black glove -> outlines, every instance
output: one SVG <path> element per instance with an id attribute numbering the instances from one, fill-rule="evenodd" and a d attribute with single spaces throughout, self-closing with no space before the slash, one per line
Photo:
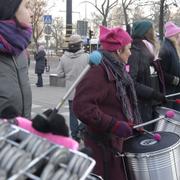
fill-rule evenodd
<path id="1" fill-rule="evenodd" d="M 19 113 L 14 106 L 10 105 L 8 106 L 2 110 L 0 117 L 4 119 L 8 119 L 15 118 L 20 115 Z"/>
<path id="2" fill-rule="evenodd" d="M 152 97 L 153 99 L 162 103 L 166 103 L 167 101 L 166 102 L 166 97 L 161 93 L 157 91 L 154 90 L 152 94 Z"/>
<path id="3" fill-rule="evenodd" d="M 52 110 L 53 109 L 47 109 L 47 110 L 43 112 L 43 115 L 39 115 L 35 116 L 32 120 L 32 126 L 37 130 L 41 132 L 47 133 L 51 132 L 53 134 L 65 136 L 69 137 L 69 129 L 66 123 L 66 121 L 64 117 L 62 115 L 58 114 L 56 109 Z"/>

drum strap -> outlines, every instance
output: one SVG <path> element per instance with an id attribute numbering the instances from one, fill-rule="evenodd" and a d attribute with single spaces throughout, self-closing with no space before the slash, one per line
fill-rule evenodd
<path id="1" fill-rule="evenodd" d="M 91 140 L 95 141 L 102 150 L 103 158 L 103 175 L 104 180 L 110 180 L 109 171 L 109 162 L 107 154 L 107 145 L 106 147 L 107 142 L 106 142 L 108 138 L 108 136 L 104 135 L 103 136 L 99 135 L 96 134 L 88 131 L 85 131 L 85 136 L 89 137 Z"/>
<path id="2" fill-rule="evenodd" d="M 102 143 L 97 144 L 101 147 L 103 155 L 103 166 L 104 180 L 110 180 L 109 173 L 109 163 L 108 158 L 106 154 L 106 148 L 104 144 Z"/>
<path id="3" fill-rule="evenodd" d="M 106 134 L 100 135 L 93 132 L 91 132 L 86 129 L 84 132 L 85 133 L 84 135 L 88 137 L 92 140 L 94 141 L 101 147 L 103 155 L 103 159 L 104 173 L 104 180 L 110 180 L 109 173 L 109 165 L 110 167 L 109 163 L 107 155 L 106 156 L 107 151 L 109 136 L 110 135 Z M 116 149 L 108 147 L 112 154 L 113 153 L 116 158 L 120 158 L 122 159 L 123 169 L 124 167 L 125 176 L 126 180 L 128 180 L 128 178 L 125 162 L 123 154 L 122 154 Z"/>
<path id="4" fill-rule="evenodd" d="M 123 167 L 125 174 L 125 176 L 126 180 L 128 180 L 128 175 L 125 161 L 124 156 L 124 154 L 122 153 L 116 152 L 116 155 L 114 155 L 118 158 L 121 158 L 122 160 Z"/>

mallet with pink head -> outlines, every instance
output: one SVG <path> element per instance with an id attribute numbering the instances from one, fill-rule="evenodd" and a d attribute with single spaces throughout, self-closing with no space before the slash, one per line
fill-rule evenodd
<path id="1" fill-rule="evenodd" d="M 148 131 L 143 128 L 143 127 L 148 125 L 159 121 L 160 120 L 165 119 L 163 118 L 168 118 L 170 119 L 174 117 L 174 112 L 172 111 L 167 111 L 164 117 L 162 114 L 159 118 L 158 118 L 148 121 L 148 122 L 133 126 L 133 129 L 140 129 L 141 132 L 145 132 L 153 137 L 154 140 L 159 141 L 161 140 L 161 135 L 158 133 L 153 133 Z"/>

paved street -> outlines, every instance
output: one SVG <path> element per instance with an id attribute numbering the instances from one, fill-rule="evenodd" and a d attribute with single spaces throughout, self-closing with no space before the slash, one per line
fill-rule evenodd
<path id="1" fill-rule="evenodd" d="M 50 108 L 54 108 L 59 102 L 65 93 L 65 87 L 53 87 L 49 85 L 49 76 L 51 73 L 55 73 L 55 70 L 58 64 L 58 57 L 54 58 L 54 56 L 51 60 L 50 57 L 48 63 L 49 61 L 50 67 L 51 67 L 50 72 L 46 72 L 43 74 L 43 78 L 44 86 L 42 87 L 36 87 L 35 82 L 36 84 L 37 78 L 37 77 L 35 73 L 34 72 L 35 62 L 32 57 L 31 60 L 31 62 L 29 70 L 29 75 L 32 91 L 32 102 L 33 100 L 32 109 L 32 117 L 34 117 L 37 113 L 41 113 L 46 109 Z M 60 113 L 64 115 L 64 117 L 67 119 L 67 123 L 69 123 L 69 118 L 68 103 L 66 102 L 64 106 L 61 108 Z"/>

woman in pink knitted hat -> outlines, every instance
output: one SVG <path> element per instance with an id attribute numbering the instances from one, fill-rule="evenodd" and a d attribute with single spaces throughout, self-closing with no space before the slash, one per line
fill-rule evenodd
<path id="1" fill-rule="evenodd" d="M 98 51 L 102 53 L 102 63 L 97 66 L 93 66 L 88 72 L 76 88 L 76 92 L 73 104 L 74 111 L 76 115 L 86 126 L 84 136 L 84 145 L 92 148 L 93 153 L 92 155 L 96 162 L 94 173 L 100 175 L 106 180 L 125 180 L 126 178 L 121 158 L 116 158 L 116 153 L 122 151 L 123 141 L 128 137 L 132 135 L 132 124 L 140 122 L 140 116 L 138 111 L 137 102 L 133 81 L 126 70 L 126 64 L 131 53 L 130 50 L 132 40 L 128 33 L 119 27 L 110 29 L 102 26 L 100 28 L 100 35 L 99 39 L 102 48 Z"/>
<path id="2" fill-rule="evenodd" d="M 166 94 L 172 94 L 180 92 L 180 27 L 179 27 L 172 22 L 167 22 L 165 25 L 165 38 L 162 45 L 159 56 L 160 56 L 161 59 L 160 63 L 161 62 L 165 78 L 166 86 Z M 168 107 L 176 110 L 180 111 L 180 105 L 172 102 L 167 104 Z M 180 98 L 180 97 L 177 96 L 173 98 Z"/>

